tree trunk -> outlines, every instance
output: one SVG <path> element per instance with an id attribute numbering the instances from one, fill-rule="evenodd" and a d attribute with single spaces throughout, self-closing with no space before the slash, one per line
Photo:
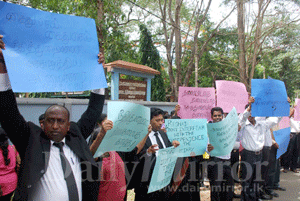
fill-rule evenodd
<path id="1" fill-rule="evenodd" d="M 97 0 L 97 31 L 99 44 L 100 48 L 100 53 L 101 51 L 104 55 L 104 49 L 103 45 L 104 41 L 103 29 L 104 17 L 104 7 L 103 0 Z"/>
<path id="2" fill-rule="evenodd" d="M 198 51 L 198 44 L 196 41 L 195 48 L 195 87 L 198 87 L 198 61 L 199 63 L 198 58 L 198 53 L 197 55 Z"/>
<path id="3" fill-rule="evenodd" d="M 181 60 L 182 46 L 181 38 L 180 21 L 180 14 L 181 4 L 181 0 L 176 0 L 175 15 L 175 62 L 176 68 L 177 74 L 176 72 L 175 89 L 174 87 L 175 95 L 175 99 L 177 102 L 178 98 L 178 94 L 179 86 L 182 86 Z"/>
<path id="4" fill-rule="evenodd" d="M 244 15 L 245 17 L 244 8 L 244 0 L 236 0 L 237 6 L 237 11 L 238 13 L 237 17 L 238 29 L 238 33 L 239 53 L 239 67 L 240 81 L 245 84 L 246 87 L 248 91 L 250 90 L 250 86 L 248 82 L 248 76 L 246 60 L 245 38 L 245 32 Z"/>

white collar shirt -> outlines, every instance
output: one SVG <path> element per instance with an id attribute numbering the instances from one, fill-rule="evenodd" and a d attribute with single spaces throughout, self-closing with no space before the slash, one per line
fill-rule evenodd
<path id="1" fill-rule="evenodd" d="M 266 128 L 265 135 L 265 141 L 264 146 L 271 147 L 272 145 L 272 137 L 270 129 Z M 258 121 L 265 121 L 268 119 L 265 117 L 255 117 L 255 120 Z"/>
<path id="2" fill-rule="evenodd" d="M 65 180 L 60 157 L 60 152 L 59 148 L 53 145 L 54 141 L 50 140 L 51 144 L 50 149 L 50 156 L 48 165 L 47 169 L 45 173 L 33 188 L 33 190 L 29 199 L 31 201 L 41 201 L 39 200 L 48 201 L 58 200 L 61 201 L 69 201 L 67 185 Z M 80 160 L 65 142 L 65 138 L 61 141 L 64 142 L 63 151 L 71 166 L 75 179 L 78 191 L 79 200 L 82 200 L 81 171 Z"/>
<path id="3" fill-rule="evenodd" d="M 248 120 L 249 115 L 250 117 L 250 111 L 249 113 L 246 109 L 242 117 L 239 121 L 239 123 L 241 127 L 240 133 L 240 137 L 241 143 L 244 149 L 251 151 L 260 151 L 262 150 L 264 145 L 265 145 L 266 135 L 267 130 L 269 130 L 278 123 L 281 119 L 282 118 L 274 117 L 270 117 L 268 118 L 264 121 L 256 121 L 255 125 L 252 125 Z"/>
<path id="4" fill-rule="evenodd" d="M 151 142 L 152 145 L 157 144 L 157 142 L 156 138 L 154 134 L 157 133 L 154 131 L 152 130 L 150 134 L 149 133 L 149 138 Z M 162 143 L 163 147 L 166 148 L 165 142 L 164 141 L 159 131 L 158 133 L 157 131 L 158 135 L 158 137 Z M 157 152 L 154 153 L 157 155 Z"/>
<path id="5" fill-rule="evenodd" d="M 294 133 L 299 133 L 300 131 L 300 121 L 295 121 L 294 118 L 290 118 L 290 122 L 291 132 Z"/>

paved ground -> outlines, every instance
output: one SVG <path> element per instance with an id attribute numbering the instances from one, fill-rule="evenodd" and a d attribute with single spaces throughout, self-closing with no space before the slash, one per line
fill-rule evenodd
<path id="1" fill-rule="evenodd" d="M 300 199 L 300 173 L 296 173 L 289 171 L 290 172 L 286 173 L 281 172 L 281 180 L 280 184 L 281 186 L 286 188 L 288 190 L 286 191 L 280 191 L 276 190 L 275 192 L 279 193 L 279 198 L 274 198 L 271 200 L 276 201 L 299 201 Z M 201 197 L 201 201 L 210 201 L 210 192 L 208 188 L 202 187 L 200 193 Z M 128 195 L 128 201 L 133 201 L 134 199 L 134 192 L 129 190 Z M 240 186 L 236 186 L 235 191 L 236 193 L 240 193 Z M 205 181 L 205 185 L 209 185 L 209 183 Z M 238 201 L 241 199 L 234 199 L 234 201 Z"/>
<path id="2" fill-rule="evenodd" d="M 276 191 L 279 195 L 279 197 L 277 198 L 273 198 L 273 201 L 296 201 L 300 200 L 300 173 L 296 173 L 289 171 L 290 172 L 286 173 L 281 172 L 280 177 L 281 175 L 280 181 L 281 179 L 280 186 L 287 188 L 287 191 Z"/>

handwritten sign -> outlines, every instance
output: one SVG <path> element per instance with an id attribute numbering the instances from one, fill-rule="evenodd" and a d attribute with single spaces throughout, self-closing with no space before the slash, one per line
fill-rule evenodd
<path id="1" fill-rule="evenodd" d="M 166 119 L 165 122 L 165 127 L 167 131 L 168 138 L 169 138 L 171 142 L 174 140 L 176 140 L 180 142 L 179 151 L 178 157 L 187 157 L 199 155 L 203 155 L 205 153 L 208 141 L 207 132 L 207 123 L 206 119 Z"/>
<path id="2" fill-rule="evenodd" d="M 213 145 L 214 149 L 210 152 L 211 156 L 223 156 L 229 154 L 232 150 L 234 146 L 235 142 L 237 138 L 238 128 L 238 118 L 237 113 L 235 108 L 233 108 L 224 120 L 214 123 L 208 123 L 207 125 L 208 129 L 209 143 Z"/>
<path id="3" fill-rule="evenodd" d="M 295 106 L 294 119 L 296 121 L 300 121 L 300 99 L 296 98 L 295 102 L 296 108 Z"/>
<path id="4" fill-rule="evenodd" d="M 289 104 L 287 100 L 287 94 L 286 90 L 285 85 L 282 81 L 273 79 L 252 79 L 252 86 L 251 95 L 255 98 L 255 102 L 252 105 L 251 112 L 252 116 L 289 116 Z"/>
<path id="5" fill-rule="evenodd" d="M 287 151 L 287 149 L 290 139 L 290 126 L 289 128 L 281 129 L 282 130 L 273 131 L 274 137 L 275 137 L 275 141 L 278 143 L 279 147 L 279 149 L 277 151 L 277 155 L 276 157 L 277 159 L 283 154 Z"/>
<path id="6" fill-rule="evenodd" d="M 216 82 L 217 102 L 217 106 L 222 108 L 225 113 L 229 113 L 232 109 L 234 107 L 235 107 L 238 113 L 243 113 L 245 109 L 245 105 L 247 105 L 248 101 L 248 93 L 244 84 L 239 82 L 217 80 Z"/>
<path id="7" fill-rule="evenodd" d="M 155 166 L 153 172 L 148 190 L 148 193 L 150 193 L 161 189 L 168 185 L 171 181 L 175 166 L 179 149 L 172 147 L 168 147 L 170 148 L 162 149 L 158 150 Z"/>
<path id="8" fill-rule="evenodd" d="M 4 36 L 4 41 L 7 49 L 3 52 L 13 88 L 15 92 L 46 92 L 69 91 L 81 91 L 108 87 L 107 86 L 103 68 L 97 61 L 97 55 L 99 51 L 95 20 L 86 18 L 59 14 L 42 11 L 10 3 L 0 1 L 0 28 L 1 32 Z"/>
<path id="9" fill-rule="evenodd" d="M 112 102 L 108 102 L 108 111 L 107 118 L 112 121 L 114 125 L 112 130 L 108 130 L 102 142 L 98 148 L 94 156 L 95 158 L 100 156 L 104 153 L 108 151 L 120 151 L 127 152 L 132 151 L 137 144 L 143 139 L 148 132 L 148 126 L 150 122 L 150 108 L 140 105 L 127 102 L 116 101 Z"/>
<path id="10" fill-rule="evenodd" d="M 213 88 L 205 88 L 185 87 L 179 87 L 179 98 L 178 103 L 181 107 L 178 113 L 178 114 L 181 118 L 182 119 L 206 119 L 210 120 L 211 118 L 211 113 L 210 115 L 211 108 L 215 107 L 215 89 Z"/>

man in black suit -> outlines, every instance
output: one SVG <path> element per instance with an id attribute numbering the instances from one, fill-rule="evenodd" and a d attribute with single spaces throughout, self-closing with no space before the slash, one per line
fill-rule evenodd
<path id="1" fill-rule="evenodd" d="M 55 105 L 48 108 L 45 113 L 45 119 L 41 128 L 31 122 L 26 122 L 18 109 L 15 97 L 10 85 L 4 60 L 1 49 L 5 47 L 0 34 L 0 122 L 19 152 L 22 159 L 22 163 L 19 175 L 18 185 L 15 194 L 14 200 L 54 200 L 65 201 L 70 200 L 74 201 L 81 200 L 97 200 L 99 188 L 99 170 L 97 164 L 95 163 L 85 140 L 92 132 L 98 118 L 101 114 L 104 102 L 104 96 L 103 89 L 91 93 L 88 108 L 77 123 L 69 121 L 69 112 L 64 106 Z"/>
<path id="2" fill-rule="evenodd" d="M 162 190 L 147 194 L 148 189 L 154 168 L 156 159 L 156 152 L 158 149 L 162 149 L 173 146 L 175 147 L 179 146 L 179 142 L 175 140 L 171 143 L 166 134 L 161 129 L 164 120 L 163 116 L 164 112 L 160 109 L 156 108 L 151 108 L 151 114 L 150 123 L 152 127 L 152 130 L 147 139 L 143 151 L 146 153 L 142 157 L 141 161 L 136 170 L 134 174 L 135 180 L 135 200 L 138 201 L 157 200 L 161 200 L 167 198 L 168 196 L 166 189 L 162 189 Z"/>

